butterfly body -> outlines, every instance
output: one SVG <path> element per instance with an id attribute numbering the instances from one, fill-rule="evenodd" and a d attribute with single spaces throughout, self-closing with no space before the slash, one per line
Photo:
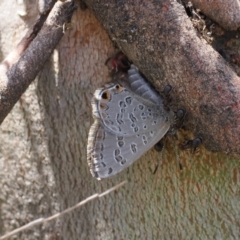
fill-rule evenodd
<path id="1" fill-rule="evenodd" d="M 127 82 L 119 81 L 120 83 L 105 84 L 104 88 L 96 90 L 92 101 L 93 115 L 95 121 L 91 128 L 89 133 L 87 155 L 91 173 L 95 178 L 102 179 L 112 176 L 126 168 L 157 143 L 166 133 L 174 121 L 174 114 L 171 110 L 166 111 L 164 107 L 164 100 L 140 74 L 135 66 L 131 64 L 131 68 L 128 71 L 128 77 Z"/>

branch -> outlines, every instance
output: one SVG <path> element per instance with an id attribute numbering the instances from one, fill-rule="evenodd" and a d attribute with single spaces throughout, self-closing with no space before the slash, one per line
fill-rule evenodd
<path id="1" fill-rule="evenodd" d="M 192 4 L 193 3 L 194 7 L 198 8 L 207 16 L 215 21 L 227 30 L 237 30 L 240 26 L 240 13 L 239 15 L 240 9 L 239 0 L 227 0 L 229 1 L 223 0 L 215 0 L 211 1 L 201 0 L 191 0 Z M 189 0 L 184 0 L 185 3 L 189 2 Z"/>
<path id="2" fill-rule="evenodd" d="M 185 108 L 188 114 L 186 121 L 186 128 L 191 129 L 196 136 L 202 137 L 205 147 L 213 151 L 240 152 L 240 96 L 240 79 L 224 60 L 204 39 L 200 38 L 193 26 L 184 9 L 177 1 L 165 0 L 153 1 L 155 0 L 145 0 L 136 5 L 133 1 L 109 1 L 105 0 L 101 1 L 85 0 L 88 6 L 102 23 L 112 39 L 116 42 L 123 52 L 131 59 L 156 87 L 160 92 L 164 85 L 171 84 L 174 89 L 175 108 Z"/>
<path id="3" fill-rule="evenodd" d="M 57 2 L 48 17 L 48 11 L 43 13 L 33 28 L 33 30 L 29 37 L 24 37 L 13 52 L 9 54 L 7 58 L 0 64 L 0 124 L 2 122 L 29 85 L 35 78 L 43 66 L 50 56 L 63 35 L 63 25 L 68 22 L 69 22 L 73 13 L 77 6 L 70 0 L 63 3 Z"/>

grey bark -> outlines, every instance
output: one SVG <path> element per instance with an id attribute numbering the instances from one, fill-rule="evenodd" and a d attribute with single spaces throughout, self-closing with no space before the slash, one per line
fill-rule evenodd
<path id="1" fill-rule="evenodd" d="M 41 14 L 38 21 L 34 26 L 32 32 L 27 36 L 23 38 L 14 51 L 10 53 L 8 57 L 1 63 L 0 68 L 0 124 L 2 122 L 20 97 L 25 91 L 29 85 L 35 78 L 43 66 L 50 56 L 63 35 L 63 26 L 70 21 L 73 12 L 76 7 L 70 0 L 62 4 L 57 3 L 46 20 L 49 11 Z"/>
<path id="2" fill-rule="evenodd" d="M 137 4 L 135 1 L 96 1 L 86 0 L 86 2 L 99 19 L 110 36 L 150 80 L 155 84 L 156 88 L 160 91 L 164 85 L 169 84 L 174 87 L 175 108 L 185 108 L 188 114 L 186 121 L 186 127 L 194 132 L 195 136 L 201 136 L 204 140 L 204 146 L 212 151 L 236 152 L 240 152 L 239 143 L 240 145 L 240 128 L 238 124 L 240 116 L 239 84 L 239 78 L 233 70 L 225 61 L 204 39 L 200 38 L 186 14 L 184 8 L 178 2 L 169 0 L 155 1 L 147 0 Z"/>
<path id="3" fill-rule="evenodd" d="M 165 148 L 161 154 L 151 150 L 125 171 L 114 177 L 100 182 L 91 177 L 86 160 L 86 147 L 88 130 L 92 122 L 90 102 L 95 89 L 110 81 L 107 69 L 104 65 L 105 59 L 115 51 L 104 29 L 89 10 L 81 11 L 79 8 L 72 18 L 72 29 L 67 31 L 37 80 L 33 82 L 1 126 L 0 175 L 1 216 L 0 223 L 2 234 L 39 217 L 45 217 L 71 206 L 96 192 L 101 192 L 123 180 L 128 180 L 127 185 L 102 199 L 88 204 L 56 222 L 34 228 L 17 235 L 14 239 L 129 239 L 238 239 L 240 235 L 239 206 L 240 193 L 239 186 L 239 160 L 222 154 L 212 154 L 201 147 L 199 155 L 194 156 L 187 152 L 181 152 L 177 146 L 180 141 L 168 135 Z M 10 33 L 15 35 L 16 27 L 11 27 L 11 21 L 1 39 L 1 46 L 9 46 Z M 154 176 L 152 172 L 161 158 L 160 167 Z M 183 171 L 179 170 L 177 160 L 182 160 Z M 3 55 L 7 54 L 6 50 L 2 49 Z M 16 17 L 13 13 L 12 21 Z M 15 22 L 21 21 L 17 17 Z"/>
<path id="4" fill-rule="evenodd" d="M 240 26 L 240 18 L 239 13 L 240 9 L 239 0 L 227 0 L 229 1 L 221 0 L 206 1 L 200 0 L 192 0 L 190 1 L 186 0 L 182 0 L 186 3 L 191 2 L 195 8 L 197 8 L 201 10 L 205 15 L 209 17 L 213 20 L 215 21 L 227 30 L 237 30 Z"/>

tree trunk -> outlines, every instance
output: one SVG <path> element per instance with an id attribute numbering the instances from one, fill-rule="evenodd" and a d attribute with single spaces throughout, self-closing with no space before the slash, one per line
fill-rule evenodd
<path id="1" fill-rule="evenodd" d="M 199 154 L 193 155 L 187 151 L 179 151 L 178 144 L 182 139 L 177 140 L 171 135 L 166 138 L 166 146 L 161 153 L 151 150 L 125 171 L 109 179 L 98 181 L 91 176 L 86 162 L 86 148 L 88 131 L 92 122 L 91 99 L 95 90 L 110 80 L 104 61 L 115 52 L 112 43 L 102 26 L 89 10 L 78 9 L 73 16 L 71 29 L 67 30 L 59 45 L 37 79 L 24 94 L 1 126 L 0 177 L 0 190 L 1 206 L 0 231 L 1 235 L 40 217 L 46 217 L 71 206 L 97 192 L 101 192 L 124 180 L 129 181 L 126 185 L 115 192 L 87 204 L 55 221 L 32 228 L 16 235 L 13 239 L 124 239 L 238 239 L 240 235 L 240 217 L 239 201 L 240 195 L 239 160 L 221 153 L 213 154 L 201 147 Z M 36 12 L 23 21 L 16 16 L 15 1 L 4 0 L 6 10 L 0 13 L 2 31 L 1 42 L 3 57 L 19 41 L 22 30 L 16 28 L 16 25 L 27 27 L 36 17 Z M 7 25 L 2 19 L 8 18 L 2 14 L 7 11 L 13 11 L 11 21 Z M 160 166 L 155 175 L 153 172 L 160 159 Z M 179 169 L 178 163 L 180 159 L 184 170 Z M 141 59 L 141 66 L 149 60 Z M 174 69 L 168 69 L 169 73 L 175 74 Z"/>

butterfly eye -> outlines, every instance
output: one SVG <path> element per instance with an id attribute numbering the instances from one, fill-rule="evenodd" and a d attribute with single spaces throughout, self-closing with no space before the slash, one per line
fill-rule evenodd
<path id="1" fill-rule="evenodd" d="M 110 92 L 107 90 L 103 92 L 101 96 L 103 100 L 109 100 L 110 98 Z"/>

